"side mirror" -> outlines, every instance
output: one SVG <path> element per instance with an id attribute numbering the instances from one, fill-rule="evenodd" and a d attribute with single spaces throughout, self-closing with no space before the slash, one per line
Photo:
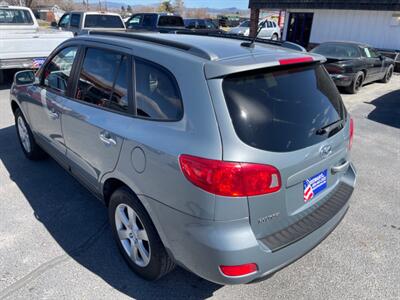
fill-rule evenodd
<path id="1" fill-rule="evenodd" d="M 35 72 L 31 70 L 24 70 L 26 71 L 21 71 L 16 73 L 14 77 L 14 81 L 16 85 L 27 85 L 35 83 Z"/>
<path id="2" fill-rule="evenodd" d="M 385 56 L 382 54 L 379 55 L 380 60 L 383 60 L 381 61 L 385 60 Z"/>
<path id="3" fill-rule="evenodd" d="M 58 27 L 58 23 L 54 21 L 52 21 L 50 26 L 52 27 L 56 27 L 54 28 Z"/>

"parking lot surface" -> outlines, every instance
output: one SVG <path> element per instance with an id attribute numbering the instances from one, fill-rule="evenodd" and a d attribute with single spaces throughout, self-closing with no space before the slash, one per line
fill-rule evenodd
<path id="1" fill-rule="evenodd" d="M 18 143 L 12 114 L 9 105 L 9 85 L 0 87 L 0 299 L 123 299 L 132 297 L 138 299 L 201 299 L 205 298 L 236 299 L 400 299 L 400 293 L 400 119 L 400 76 L 396 75 L 389 84 L 374 83 L 364 87 L 358 95 L 343 95 L 345 103 L 355 120 L 355 137 L 352 155 L 358 174 L 358 180 L 348 213 L 333 233 L 311 252 L 293 264 L 277 273 L 271 278 L 259 283 L 235 286 L 222 286 L 208 282 L 180 268 L 155 283 L 146 282 L 132 273 L 123 260 L 112 237 L 107 218 L 107 212 L 104 206 L 51 159 L 39 162 L 32 162 L 25 159 Z"/>

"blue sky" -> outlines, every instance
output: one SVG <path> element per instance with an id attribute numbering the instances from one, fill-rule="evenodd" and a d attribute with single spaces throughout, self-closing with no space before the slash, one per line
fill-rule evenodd
<path id="1" fill-rule="evenodd" d="M 200 7 L 219 8 L 238 7 L 236 8 L 244 9 L 248 8 L 249 0 L 184 0 L 185 6 L 193 8 L 194 7 Z M 161 2 L 160 0 L 139 0 L 141 1 L 135 0 L 108 0 L 111 2 L 119 2 L 128 4 L 133 5 L 137 4 L 146 5 Z M 96 2 L 93 0 L 89 1 L 92 2 Z"/>

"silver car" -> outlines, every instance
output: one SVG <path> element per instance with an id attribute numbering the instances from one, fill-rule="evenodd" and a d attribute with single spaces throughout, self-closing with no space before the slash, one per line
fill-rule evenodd
<path id="1" fill-rule="evenodd" d="M 16 74 L 11 91 L 11 107 L 15 117 L 17 135 L 27 159 L 37 160 L 50 155 L 108 206 L 111 226 L 122 254 L 131 268 L 139 275 L 149 280 L 158 279 L 179 265 L 210 281 L 222 284 L 246 283 L 265 278 L 299 258 L 321 242 L 345 216 L 355 184 L 356 173 L 350 159 L 354 125 L 333 82 L 322 65 L 323 57 L 257 42 L 253 45 L 234 39 L 179 34 L 98 32 L 66 41 L 56 49 L 36 74 L 31 71 L 23 71 Z"/>

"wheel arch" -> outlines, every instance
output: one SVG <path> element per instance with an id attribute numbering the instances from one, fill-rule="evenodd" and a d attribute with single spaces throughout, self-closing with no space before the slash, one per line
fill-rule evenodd
<path id="1" fill-rule="evenodd" d="M 129 180 L 120 174 L 111 173 L 104 176 L 102 182 L 102 191 L 104 204 L 108 207 L 109 205 L 110 198 L 113 192 L 119 188 L 124 187 L 128 188 L 137 198 L 144 208 L 148 214 L 156 229 L 159 235 L 161 240 L 171 257 L 173 257 L 169 243 L 167 238 L 163 230 L 155 209 L 153 209 L 151 203 L 146 199 L 149 197 L 141 197 L 139 189 L 128 184 Z"/>

